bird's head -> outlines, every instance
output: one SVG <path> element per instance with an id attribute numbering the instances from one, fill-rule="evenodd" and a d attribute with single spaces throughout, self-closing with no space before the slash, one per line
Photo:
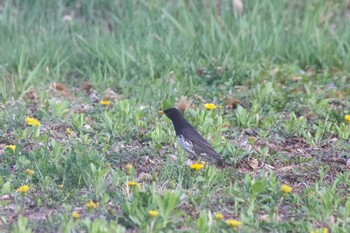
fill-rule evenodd
<path id="1" fill-rule="evenodd" d="M 164 114 L 165 115 L 170 119 L 173 121 L 176 119 L 182 118 L 182 114 L 181 113 L 178 109 L 174 108 L 169 108 L 163 111 L 159 111 L 160 114 Z"/>

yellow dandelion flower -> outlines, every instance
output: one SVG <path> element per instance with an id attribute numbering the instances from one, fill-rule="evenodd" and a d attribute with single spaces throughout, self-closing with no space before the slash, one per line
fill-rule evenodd
<path id="1" fill-rule="evenodd" d="M 72 213 L 72 217 L 75 221 L 76 220 L 80 219 L 80 215 L 77 211 L 73 211 Z"/>
<path id="2" fill-rule="evenodd" d="M 139 183 L 132 181 L 131 181 L 127 183 L 128 187 L 134 187 L 141 188 L 141 185 Z"/>
<path id="3" fill-rule="evenodd" d="M 20 186 L 17 190 L 17 192 L 25 194 L 26 193 L 30 190 L 30 186 L 28 185 L 24 185 Z"/>
<path id="4" fill-rule="evenodd" d="M 236 228 L 240 226 L 241 224 L 241 222 L 237 220 L 231 219 L 230 219 L 226 221 L 226 224 L 231 227 Z"/>
<path id="5" fill-rule="evenodd" d="M 156 210 L 152 210 L 148 211 L 149 216 L 153 218 L 157 217 L 159 214 L 160 213 Z"/>
<path id="6" fill-rule="evenodd" d="M 28 117 L 27 116 L 26 120 L 25 120 L 27 125 L 34 126 L 40 126 L 41 125 L 39 121 L 37 119 Z"/>
<path id="7" fill-rule="evenodd" d="M 105 100 L 101 100 L 100 103 L 101 105 L 106 106 L 110 104 L 110 100 L 109 100 L 103 99 Z"/>
<path id="8" fill-rule="evenodd" d="M 281 185 L 280 191 L 281 191 L 283 195 L 285 195 L 291 192 L 292 191 L 292 187 L 288 186 L 290 185 L 282 184 L 284 185 Z"/>
<path id="9" fill-rule="evenodd" d="M 86 208 L 87 207 L 89 211 L 91 211 L 97 208 L 98 206 L 98 204 L 97 204 L 91 200 L 91 201 L 86 204 Z"/>
<path id="10" fill-rule="evenodd" d="M 324 227 L 323 228 L 319 228 L 311 231 L 310 233 L 329 233 L 329 232 L 328 228 Z"/>
<path id="11" fill-rule="evenodd" d="M 8 148 L 12 149 L 13 152 L 15 152 L 16 146 L 14 145 L 8 145 L 4 147 L 6 148 L 4 149 Z"/>
<path id="12" fill-rule="evenodd" d="M 26 169 L 25 172 L 25 173 L 27 176 L 31 176 L 35 174 L 35 172 L 34 171 L 30 169 Z"/>
<path id="13" fill-rule="evenodd" d="M 190 169 L 198 171 L 203 168 L 204 168 L 205 164 L 201 163 L 195 163 L 191 165 L 190 164 Z"/>
<path id="14" fill-rule="evenodd" d="M 219 213 L 216 213 L 214 216 L 215 220 L 219 221 L 223 220 L 224 217 L 223 214 Z"/>
<path id="15" fill-rule="evenodd" d="M 217 106 L 215 104 L 211 103 L 207 103 L 203 105 L 205 106 L 204 107 L 209 110 L 212 110 L 216 108 Z"/>
<path id="16" fill-rule="evenodd" d="M 349 122 L 350 124 L 350 115 L 345 115 L 344 117 L 345 121 Z"/>
<path id="17" fill-rule="evenodd" d="M 74 136 L 75 134 L 70 128 L 66 128 L 66 133 L 67 135 L 71 135 Z"/>
<path id="18" fill-rule="evenodd" d="M 129 163 L 125 165 L 126 173 L 129 174 L 130 174 L 132 169 L 133 169 L 133 165 Z"/>

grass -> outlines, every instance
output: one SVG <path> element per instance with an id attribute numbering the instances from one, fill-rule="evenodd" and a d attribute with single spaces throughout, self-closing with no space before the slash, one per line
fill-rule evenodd
<path id="1" fill-rule="evenodd" d="M 350 124 L 343 117 L 350 112 L 350 25 L 350 11 L 345 1 L 336 0 L 276 1 L 245 1 L 242 15 L 235 11 L 231 1 L 128 1 L 61 0 L 57 1 L 1 1 L 0 6 L 0 118 L 0 232 L 283 232 L 349 232 L 350 207 L 349 156 Z M 197 172 L 185 164 L 188 155 L 176 147 L 175 134 L 170 120 L 159 115 L 157 111 L 174 105 L 186 109 L 184 115 L 231 165 L 220 168 L 209 164 Z M 39 119 L 41 126 L 29 126 L 24 122 L 27 116 Z M 230 226 L 225 222 L 231 219 L 242 223 L 239 227 Z M 215 103 L 218 107 L 212 110 L 205 109 L 203 103 Z M 280 188 L 284 183 L 292 188 L 291 192 L 283 193 Z M 99 103 L 101 99 L 112 100 L 106 107 Z M 221 213 L 224 219 L 216 218 L 216 213 Z M 15 144 L 15 149 L 4 147 Z"/>

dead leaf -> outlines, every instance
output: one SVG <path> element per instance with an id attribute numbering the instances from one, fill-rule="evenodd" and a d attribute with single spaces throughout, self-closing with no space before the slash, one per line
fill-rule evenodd
<path id="1" fill-rule="evenodd" d="M 305 115 L 306 119 L 308 119 L 309 120 L 316 117 L 316 115 L 309 111 L 306 113 L 306 117 Z"/>
<path id="2" fill-rule="evenodd" d="M 322 24 L 322 25 L 326 23 L 328 21 L 328 17 L 326 16 L 321 16 L 320 19 L 320 24 Z"/>
<path id="3" fill-rule="evenodd" d="M 268 214 L 263 214 L 265 215 L 262 215 L 258 218 L 261 220 L 265 222 L 270 222 L 271 219 L 270 218 Z"/>
<path id="4" fill-rule="evenodd" d="M 346 96 L 346 93 L 342 91 L 336 91 L 336 93 L 337 99 L 343 100 L 346 98 L 343 96 Z"/>
<path id="5" fill-rule="evenodd" d="M 254 170 L 256 170 L 258 168 L 258 164 L 259 164 L 258 160 L 254 158 L 252 158 L 248 160 L 248 163 L 250 167 Z"/>
<path id="6" fill-rule="evenodd" d="M 141 172 L 138 177 L 136 181 L 138 182 L 147 181 L 152 181 L 153 178 L 151 174 L 147 173 Z"/>
<path id="7" fill-rule="evenodd" d="M 86 91 L 87 93 L 91 93 L 90 92 L 92 88 L 92 85 L 90 81 L 86 81 L 84 82 L 80 85 L 80 89 Z"/>
<path id="8" fill-rule="evenodd" d="M 200 101 L 198 102 L 206 103 L 206 101 L 203 96 L 198 95 L 194 95 L 193 99 L 194 97 L 194 99 Z"/>
<path id="9" fill-rule="evenodd" d="M 67 89 L 66 85 L 65 85 L 61 83 L 53 83 L 49 86 L 49 90 L 53 92 L 53 93 L 56 97 L 60 97 L 64 96 L 65 97 L 69 97 L 70 95 L 69 91 Z"/>
<path id="10" fill-rule="evenodd" d="M 32 101 L 37 102 L 38 97 L 36 91 L 35 90 L 31 90 L 27 92 L 26 95 L 27 99 L 34 100 Z"/>
<path id="11" fill-rule="evenodd" d="M 99 102 L 100 98 L 99 100 L 99 95 L 97 91 L 93 90 L 93 92 L 92 90 L 89 96 L 90 101 L 94 103 L 95 103 Z"/>
<path id="12" fill-rule="evenodd" d="M 178 109 L 183 112 L 188 108 L 191 108 L 192 106 L 192 101 L 188 100 L 187 99 L 185 96 L 181 96 L 180 100 L 175 104 Z"/>
<path id="13" fill-rule="evenodd" d="M 286 167 L 281 167 L 275 170 L 278 172 L 292 171 L 294 167 L 292 166 L 284 166 Z"/>
<path id="14" fill-rule="evenodd" d="M 0 200 L 2 201 L 6 200 L 7 201 L 14 200 L 14 197 L 11 195 L 6 194 L 4 195 L 0 195 Z"/>
<path id="15" fill-rule="evenodd" d="M 86 120 L 87 124 L 92 125 L 94 124 L 94 122 L 92 118 L 90 117 L 86 117 Z"/>
<path id="16" fill-rule="evenodd" d="M 240 100 L 236 99 L 235 99 L 232 97 L 226 97 L 224 101 L 225 105 L 227 105 L 230 109 L 234 109 L 240 104 Z"/>
<path id="17" fill-rule="evenodd" d="M 55 83 L 51 84 L 49 88 L 51 87 L 51 88 L 56 90 L 59 91 L 66 91 L 67 89 L 67 88 L 64 84 L 60 83 Z"/>
<path id="18" fill-rule="evenodd" d="M 43 211 L 35 212 L 30 213 L 28 216 L 28 218 L 32 219 L 33 220 L 44 220 L 48 218 L 48 217 L 51 213 L 52 212 L 48 210 L 47 212 Z"/>
<path id="19" fill-rule="evenodd" d="M 108 88 L 104 91 L 104 95 L 103 99 L 108 100 L 115 102 L 116 100 L 120 100 L 122 97 L 122 96 L 118 94 L 110 88 Z"/>

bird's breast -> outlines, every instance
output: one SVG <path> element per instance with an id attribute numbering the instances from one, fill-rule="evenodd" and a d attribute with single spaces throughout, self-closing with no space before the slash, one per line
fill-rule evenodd
<path id="1" fill-rule="evenodd" d="M 194 148 L 193 143 L 189 140 L 185 139 L 183 135 L 178 135 L 177 138 L 177 140 L 180 146 L 187 152 L 192 154 L 196 154 L 194 150 Z"/>

